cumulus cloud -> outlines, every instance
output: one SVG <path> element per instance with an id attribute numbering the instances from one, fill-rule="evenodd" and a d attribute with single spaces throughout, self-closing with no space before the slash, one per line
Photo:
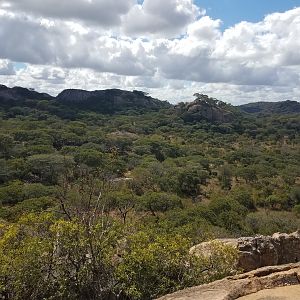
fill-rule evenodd
<path id="1" fill-rule="evenodd" d="M 0 75 L 14 75 L 16 74 L 15 71 L 13 63 L 7 60 L 4 60 L 0 59 Z"/>
<path id="2" fill-rule="evenodd" d="M 144 0 L 143 4 L 136 4 L 124 18 L 124 22 L 123 29 L 125 33 L 131 36 L 150 36 L 148 35 L 163 37 L 173 37 L 184 33 L 188 25 L 195 20 L 199 15 L 205 12 L 195 5 L 192 0 Z"/>
<path id="3" fill-rule="evenodd" d="M 5 0 L 1 1 L 0 8 L 15 12 L 24 12 L 40 16 L 64 19 L 81 20 L 87 22 L 93 22 L 106 27 L 120 24 L 122 15 L 126 14 L 136 1 L 132 0 L 115 0 L 113 1 L 101 0 L 43 0 Z"/>
<path id="4" fill-rule="evenodd" d="M 96 23 L 96 13 L 89 16 L 86 8 L 96 4 L 98 8 L 112 1 L 90 1 L 86 0 L 64 1 L 62 11 L 58 13 L 54 8 L 47 12 L 43 11 L 50 1 L 20 0 L 6 0 L 0 4 L 0 40 L 5 42 L 0 43 L 0 70 L 1 80 L 10 85 L 24 85 L 30 87 L 37 87 L 53 93 L 67 87 L 94 89 L 115 87 L 134 89 L 143 89 L 162 99 L 174 100 L 191 95 L 198 90 L 234 102 L 238 99 L 248 99 L 248 94 L 260 100 L 284 99 L 299 96 L 300 76 L 300 7 L 281 13 L 270 14 L 258 23 L 241 22 L 223 31 L 220 29 L 221 22 L 203 14 L 200 8 L 196 6 L 192 0 L 145 0 L 141 5 L 134 1 L 115 1 L 118 7 L 112 12 L 115 16 L 108 24 L 99 12 L 99 19 Z M 27 67 L 15 72 L 14 62 L 25 62 Z M 82 9 L 82 15 L 79 9 L 66 11 L 70 4 Z M 228 94 L 224 90 L 227 86 Z M 110 26 L 106 31 L 105 26 Z"/>
<path id="5" fill-rule="evenodd" d="M 194 22 L 188 26 L 187 33 L 189 37 L 197 39 L 201 41 L 206 41 L 210 42 L 220 38 L 221 34 L 220 29 L 221 20 L 220 19 L 214 20 L 209 17 L 209 16 L 205 16 L 198 20 L 198 21 Z"/>
<path id="6" fill-rule="evenodd" d="M 90 68 L 102 72 L 109 72 L 124 75 L 129 75 L 134 76 L 144 74 L 150 76 L 153 72 L 150 67 L 149 59 L 141 59 L 144 52 L 144 45 L 138 40 L 130 40 L 99 35 L 98 31 L 92 29 L 82 32 L 68 23 L 59 21 L 47 22 L 43 20 L 4 13 L 0 11 L 0 41 L 6 41 L 0 45 L 0 57 L 16 61 L 34 64 L 47 64 L 70 68 Z"/>

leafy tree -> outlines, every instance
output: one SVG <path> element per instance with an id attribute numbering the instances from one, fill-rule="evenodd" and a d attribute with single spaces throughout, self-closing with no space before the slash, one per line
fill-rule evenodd
<path id="1" fill-rule="evenodd" d="M 231 167 L 228 165 L 224 165 L 219 169 L 219 173 L 218 178 L 220 180 L 222 188 L 231 190 L 232 181 L 232 177 L 233 173 Z"/>
<path id="2" fill-rule="evenodd" d="M 29 157 L 27 161 L 27 168 L 30 175 L 33 180 L 54 184 L 58 181 L 59 177 L 69 168 L 71 168 L 74 164 L 73 158 L 68 156 L 64 156 L 56 154 L 41 154 L 39 155 L 34 155 Z"/>
<path id="3" fill-rule="evenodd" d="M 200 192 L 200 184 L 206 184 L 206 180 L 210 177 L 209 176 L 208 172 L 204 170 L 191 168 L 192 169 L 185 169 L 179 173 L 178 177 L 178 181 L 180 190 L 184 195 L 193 196 L 197 196 Z"/>
<path id="4" fill-rule="evenodd" d="M 100 152 L 96 150 L 88 149 L 81 149 L 75 154 L 74 158 L 77 163 L 83 163 L 90 167 L 96 168 L 104 165 L 104 155 Z"/>
<path id="5" fill-rule="evenodd" d="M 105 222 L 91 225 L 87 229 L 82 222 L 57 220 L 50 214 L 42 214 L 38 216 L 30 214 L 19 220 L 17 224 L 9 226 L 2 224 L 1 228 L 0 251 L 0 296 L 10 299 L 100 299 L 108 298 L 114 293 L 115 283 L 113 271 L 113 257 L 117 245 L 118 231 Z"/>
<path id="6" fill-rule="evenodd" d="M 137 196 L 132 193 L 132 192 L 128 191 L 120 190 L 122 191 L 117 191 L 108 193 L 105 198 L 106 198 L 105 205 L 106 203 L 106 209 L 113 210 L 117 210 L 121 217 L 125 225 L 128 212 L 132 211 L 137 204 Z"/>
<path id="7" fill-rule="evenodd" d="M 4 158 L 8 158 L 10 155 L 14 144 L 14 140 L 13 137 L 7 134 L 0 134 L 0 153 Z"/>
<path id="8" fill-rule="evenodd" d="M 236 258 L 236 251 L 228 246 L 216 245 L 212 247 L 212 259 L 201 256 L 193 255 L 189 253 L 189 249 L 190 245 L 189 240 L 179 235 L 173 236 L 154 234 L 148 231 L 143 231 L 135 234 L 128 239 L 128 245 L 123 256 L 123 260 L 117 269 L 117 275 L 121 283 L 122 290 L 132 299 L 154 299 L 161 295 L 186 287 L 214 280 L 233 273 L 234 272 L 233 265 Z"/>
<path id="9" fill-rule="evenodd" d="M 158 212 L 162 212 L 163 213 L 169 210 L 176 208 L 182 208 L 182 203 L 180 198 L 176 195 L 167 193 L 157 192 L 149 192 L 141 196 L 140 202 L 140 206 L 143 210 L 151 212 L 153 216 L 156 216 Z"/>

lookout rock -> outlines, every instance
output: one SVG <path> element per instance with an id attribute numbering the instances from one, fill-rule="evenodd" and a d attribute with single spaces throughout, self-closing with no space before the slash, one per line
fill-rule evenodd
<path id="1" fill-rule="evenodd" d="M 159 300 L 187 300 L 185 299 L 194 300 L 232 300 L 267 289 L 273 289 L 278 287 L 298 285 L 300 280 L 300 263 L 290 264 L 285 265 L 264 267 L 254 271 L 230 277 L 210 283 L 186 289 L 159 298 Z"/>

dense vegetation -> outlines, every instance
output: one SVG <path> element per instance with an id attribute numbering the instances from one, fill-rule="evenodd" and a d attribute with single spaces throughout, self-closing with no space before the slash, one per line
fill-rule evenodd
<path id="1" fill-rule="evenodd" d="M 216 244 L 213 259 L 189 255 L 189 248 L 194 244 L 214 238 L 258 234 L 271 234 L 277 231 L 290 232 L 300 227 L 300 114 L 271 115 L 258 117 L 244 114 L 228 104 L 197 94 L 197 110 L 186 105 L 139 113 L 132 108 L 120 113 L 101 114 L 90 109 L 63 104 L 54 99 L 24 99 L 20 101 L 0 101 L 0 219 L 0 294 L 3 299 L 111 299 L 116 296 L 125 299 L 151 299 L 184 287 L 220 278 L 234 272 L 232 265 L 236 254 L 231 248 Z M 221 110 L 226 112 L 226 122 L 204 118 L 197 114 L 203 104 L 211 105 L 219 117 Z"/>

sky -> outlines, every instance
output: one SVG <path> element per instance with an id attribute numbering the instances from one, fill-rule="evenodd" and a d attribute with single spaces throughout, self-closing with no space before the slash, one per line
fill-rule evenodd
<path id="1" fill-rule="evenodd" d="M 181 101 L 192 101 L 194 93 L 199 92 L 233 104 L 239 104 L 258 101 L 300 100 L 300 0 L 127 0 L 0 0 L 0 83 L 9 86 L 23 86 L 54 95 L 67 88 L 76 88 L 90 90 L 116 88 L 131 90 L 142 90 L 157 98 L 175 103 Z"/>

